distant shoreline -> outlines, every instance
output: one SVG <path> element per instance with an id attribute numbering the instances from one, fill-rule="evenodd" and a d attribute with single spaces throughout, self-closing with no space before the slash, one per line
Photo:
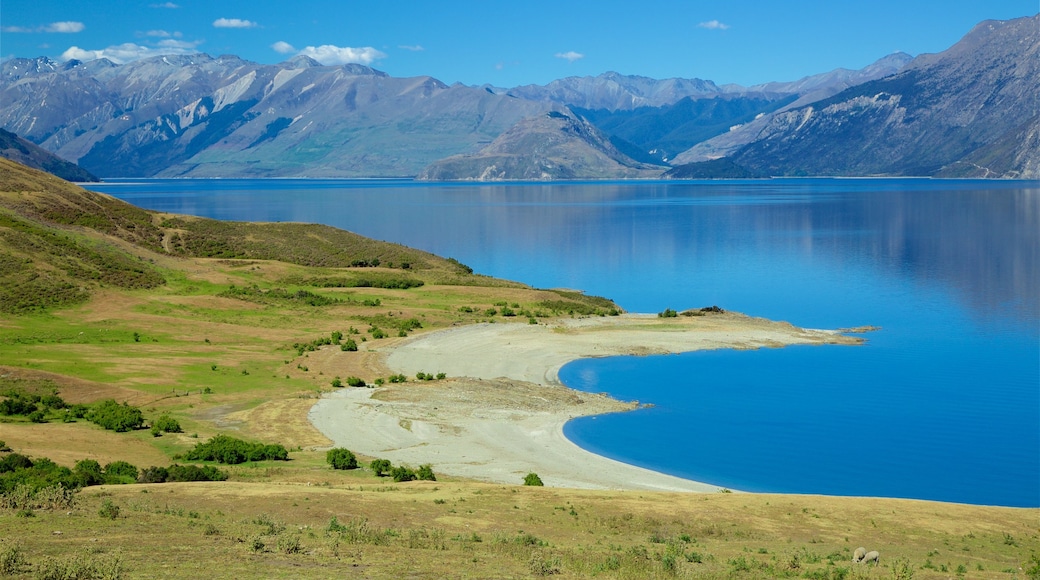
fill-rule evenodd
<path id="1" fill-rule="evenodd" d="M 519 485 L 528 471 L 537 473 L 547 486 L 575 488 L 713 492 L 721 488 L 620 462 L 585 450 L 565 437 L 562 426 L 572 418 L 636 409 L 638 403 L 617 401 L 605 395 L 578 392 L 561 384 L 557 374 L 562 365 L 576 359 L 602 356 L 663 354 L 722 348 L 744 349 L 802 344 L 859 344 L 863 340 L 830 331 L 800 329 L 789 324 L 729 313 L 665 319 L 643 315 L 561 320 L 547 324 L 532 325 L 516 323 L 476 324 L 419 335 L 386 351 L 385 364 L 391 371 L 411 377 L 418 372 L 445 372 L 449 379 L 427 383 L 412 382 L 373 389 L 343 389 L 318 401 L 308 415 L 312 424 L 337 445 L 365 455 L 413 465 L 431 463 L 438 473 L 497 483 Z"/>

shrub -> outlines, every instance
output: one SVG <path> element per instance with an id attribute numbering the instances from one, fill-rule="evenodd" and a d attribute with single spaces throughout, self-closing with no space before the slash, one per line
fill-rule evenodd
<path id="1" fill-rule="evenodd" d="M 101 517 L 114 520 L 120 515 L 120 507 L 116 505 L 109 499 L 104 500 L 98 513 Z"/>
<path id="2" fill-rule="evenodd" d="M 153 429 L 157 429 L 159 431 L 169 433 L 181 433 L 182 429 L 178 421 L 167 414 L 163 414 L 153 422 Z"/>
<path id="3" fill-rule="evenodd" d="M 404 482 L 416 480 L 416 474 L 413 469 L 403 466 L 398 466 L 390 469 L 390 474 L 395 482 Z"/>
<path id="4" fill-rule="evenodd" d="M 353 452 L 344 448 L 333 448 L 328 451 L 326 455 L 326 460 L 334 469 L 341 470 L 349 470 L 358 468 L 357 459 Z"/>
<path id="5" fill-rule="evenodd" d="M 660 318 L 670 318 L 677 317 L 678 315 L 677 311 L 667 308 L 663 311 L 658 313 L 657 316 Z"/>
<path id="6" fill-rule="evenodd" d="M 539 476 L 535 473 L 532 472 L 527 474 L 524 478 L 523 485 L 528 486 L 542 486 L 544 485 L 542 481 Z"/>
<path id="7" fill-rule="evenodd" d="M 390 461 L 385 459 L 374 459 L 370 464 L 370 469 L 378 476 L 384 476 L 392 469 L 392 465 Z"/>
<path id="8" fill-rule="evenodd" d="M 167 475 L 166 482 L 216 481 L 224 481 L 228 479 L 228 474 L 211 465 L 201 467 L 193 465 L 182 465 L 174 464 L 166 469 Z"/>
<path id="9" fill-rule="evenodd" d="M 394 383 L 402 383 L 407 382 L 407 377 L 403 374 L 394 374 L 389 376 L 389 382 Z"/>
<path id="10" fill-rule="evenodd" d="M 357 344 L 352 338 L 348 338 L 341 346 L 341 351 L 354 352 L 358 350 Z"/>
<path id="11" fill-rule="evenodd" d="M 227 464 L 237 464 L 249 461 L 276 460 L 288 460 L 287 451 L 284 446 L 277 444 L 268 445 L 240 440 L 224 435 L 218 435 L 205 442 L 199 443 L 185 454 L 185 459 L 200 461 L 214 461 Z"/>
<path id="12" fill-rule="evenodd" d="M 435 475 L 430 464 L 424 464 L 419 467 L 416 473 L 416 475 L 419 480 L 430 481 L 436 481 Z"/>
<path id="13" fill-rule="evenodd" d="M 151 483 L 163 483 L 167 480 L 168 474 L 168 470 L 164 467 L 151 466 L 140 471 L 137 481 L 144 484 Z"/>
<path id="14" fill-rule="evenodd" d="M 116 461 L 106 465 L 104 468 L 105 483 L 131 483 L 137 481 L 138 475 L 138 469 L 133 465 L 124 461 Z"/>
<path id="15" fill-rule="evenodd" d="M 357 377 L 347 377 L 346 382 L 349 386 L 354 387 L 363 387 L 367 386 L 365 381 Z"/>
<path id="16" fill-rule="evenodd" d="M 120 404 L 110 398 L 98 403 L 86 413 L 86 419 L 106 429 L 118 432 L 124 432 L 139 428 L 144 422 L 143 414 L 138 408 L 130 406 L 126 403 Z"/>
<path id="17" fill-rule="evenodd" d="M 97 485 L 104 483 L 104 475 L 101 466 L 96 460 L 88 459 L 84 459 L 75 464 L 73 471 L 81 487 Z"/>
<path id="18" fill-rule="evenodd" d="M 335 377 L 331 382 L 331 386 L 335 388 L 339 388 L 342 387 L 342 381 L 339 377 Z"/>

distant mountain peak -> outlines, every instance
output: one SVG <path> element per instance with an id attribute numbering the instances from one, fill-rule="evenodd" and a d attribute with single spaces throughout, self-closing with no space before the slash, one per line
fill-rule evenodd
<path id="1" fill-rule="evenodd" d="M 311 57 L 304 55 L 297 55 L 279 64 L 279 66 L 289 69 L 299 69 L 319 67 L 323 65 Z"/>

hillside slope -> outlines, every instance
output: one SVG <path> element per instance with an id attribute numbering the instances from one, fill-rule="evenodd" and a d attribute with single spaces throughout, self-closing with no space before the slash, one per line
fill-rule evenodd
<path id="1" fill-rule="evenodd" d="M 156 257 L 274 260 L 296 265 L 333 268 L 388 268 L 420 274 L 425 271 L 444 279 L 463 283 L 470 274 L 464 265 L 396 244 L 372 240 L 356 234 L 323 225 L 286 223 L 266 224 L 228 222 L 147 211 L 106 195 L 90 192 L 55 177 L 0 158 L 0 311 L 14 313 L 83 302 L 105 285 L 123 289 L 152 288 L 164 284 L 166 274 L 154 264 Z"/>
<path id="2" fill-rule="evenodd" d="M 424 169 L 417 178 L 423 180 L 477 180 L 481 181 L 514 180 L 604 179 L 657 176 L 664 169 L 636 162 L 619 151 L 606 136 L 585 119 L 570 112 L 555 111 L 522 120 L 476 154 L 451 157 L 437 162 Z"/>
<path id="3" fill-rule="evenodd" d="M 30 167 L 45 171 L 67 181 L 82 182 L 95 182 L 99 181 L 97 177 L 75 164 L 65 160 L 34 144 L 4 129 L 0 129 L 0 156 Z"/>

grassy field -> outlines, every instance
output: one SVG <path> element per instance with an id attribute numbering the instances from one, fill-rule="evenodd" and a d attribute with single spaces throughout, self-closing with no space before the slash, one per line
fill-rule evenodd
<path id="1" fill-rule="evenodd" d="M 87 487 L 62 509 L 0 509 L 0 575 L 35 577 L 214 577 L 517 578 L 542 576 L 624 578 L 1040 578 L 1040 511 L 886 499 L 734 494 L 707 495 L 588 491 L 491 485 L 442 477 L 436 482 L 393 483 L 366 470 L 334 471 L 324 462 L 328 440 L 305 419 L 311 404 L 339 378 L 388 379 L 381 354 L 408 335 L 479 321 L 529 325 L 556 316 L 610 314 L 613 303 L 572 293 L 540 290 L 472 274 L 457 262 L 323 228 L 287 224 L 248 227 L 146 212 L 9 164 L 0 166 L 0 298 L 8 297 L 0 317 L 0 391 L 55 392 L 71 405 L 113 399 L 140 407 L 148 424 L 164 413 L 178 420 L 184 432 L 153 436 L 146 428 L 118 434 L 84 420 L 35 423 L 19 416 L 0 416 L 0 437 L 12 451 L 70 466 L 83 459 L 130 462 L 139 467 L 170 465 L 199 442 L 221 433 L 289 448 L 289 461 L 265 461 L 227 467 L 229 481 Z M 860 545 L 881 551 L 880 567 L 853 565 L 850 554 Z M 344 351 L 330 339 L 335 332 L 358 343 L 359 351 Z"/>

